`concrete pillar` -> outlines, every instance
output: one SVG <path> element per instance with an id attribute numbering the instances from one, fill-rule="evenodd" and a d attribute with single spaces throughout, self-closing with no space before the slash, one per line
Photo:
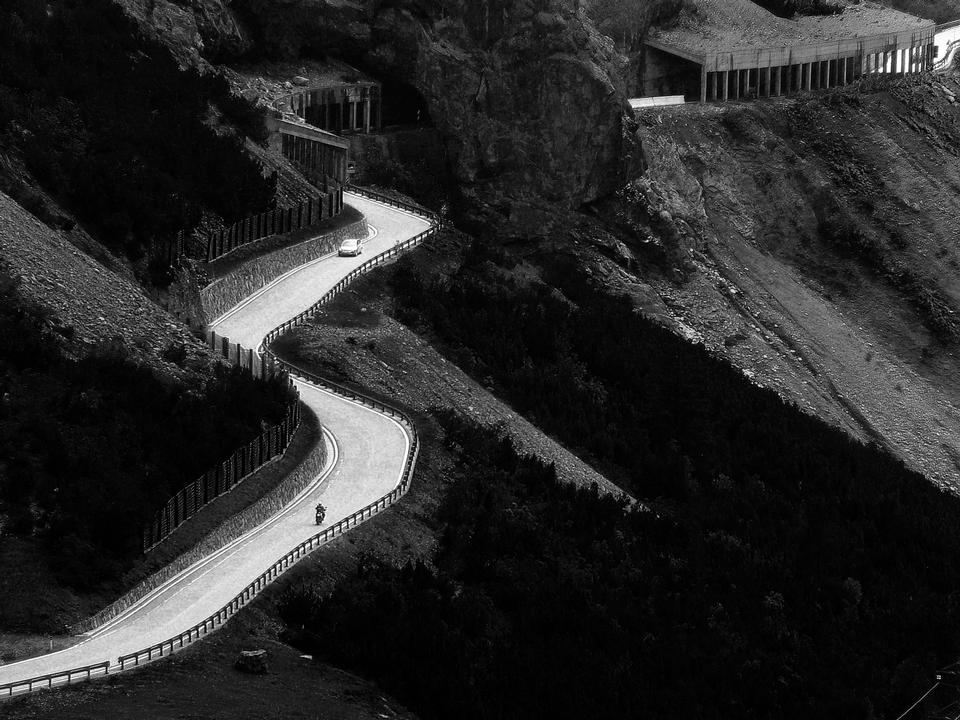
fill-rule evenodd
<path id="1" fill-rule="evenodd" d="M 782 66 L 775 67 L 774 82 L 774 93 L 777 97 L 781 96 L 781 88 L 783 68 Z"/>
<path id="2" fill-rule="evenodd" d="M 732 98 L 735 100 L 739 100 L 740 96 L 740 70 L 733 70 L 733 87 Z"/>
<path id="3" fill-rule="evenodd" d="M 833 66 L 835 61 L 831 60 L 827 60 L 824 64 L 826 65 L 824 74 L 825 78 L 824 88 L 829 89 L 831 86 L 831 75 L 834 69 Z"/>
<path id="4" fill-rule="evenodd" d="M 847 69 L 849 61 L 849 58 L 843 58 L 841 62 L 839 84 L 842 85 L 847 85 Z"/>
<path id="5" fill-rule="evenodd" d="M 722 100 L 728 100 L 729 94 L 729 80 L 730 70 L 722 72 Z"/>
<path id="6" fill-rule="evenodd" d="M 708 85 L 707 78 L 708 74 L 706 68 L 706 64 L 701 66 L 700 99 L 701 103 L 706 102 L 707 98 Z"/>
<path id="7" fill-rule="evenodd" d="M 364 133 L 370 133 L 371 129 L 371 106 L 372 100 L 368 89 L 366 100 L 364 103 Z"/>
<path id="8" fill-rule="evenodd" d="M 350 129 L 353 130 L 357 129 L 357 122 L 358 108 L 356 102 L 350 102 Z"/>

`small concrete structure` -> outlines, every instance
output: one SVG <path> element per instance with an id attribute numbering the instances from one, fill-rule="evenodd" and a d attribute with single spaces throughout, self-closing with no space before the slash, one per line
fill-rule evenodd
<path id="1" fill-rule="evenodd" d="M 348 153 L 350 145 L 349 140 L 288 117 L 269 118 L 267 122 L 270 133 L 269 149 L 280 153 L 295 164 L 312 183 L 318 184 L 331 179 L 342 185 L 347 182 Z"/>
<path id="2" fill-rule="evenodd" d="M 645 108 L 677 105 L 681 105 L 685 103 L 685 99 L 683 95 L 671 95 L 667 96 L 654 96 L 628 99 L 632 109 L 636 110 Z"/>
<path id="3" fill-rule="evenodd" d="M 644 90 L 663 91 L 666 84 L 683 91 L 688 100 L 715 101 L 777 96 L 844 85 L 866 75 L 881 73 L 900 75 L 931 70 L 934 62 L 935 23 L 868 2 L 847 8 L 842 14 L 786 20 L 775 16 L 753 4 L 727 0 L 697 0 L 698 13 L 692 19 L 665 30 L 654 30 L 645 41 L 646 51 Z"/>

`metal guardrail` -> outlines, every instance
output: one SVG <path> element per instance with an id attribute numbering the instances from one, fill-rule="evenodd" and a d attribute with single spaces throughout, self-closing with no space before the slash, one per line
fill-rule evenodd
<path id="1" fill-rule="evenodd" d="M 430 210 L 419 205 L 396 199 L 388 195 L 359 186 L 353 185 L 348 183 L 344 185 L 344 191 L 369 198 L 382 203 L 405 210 L 429 219 L 438 225 L 437 230 L 443 224 L 438 214 Z"/>
<path id="2" fill-rule="evenodd" d="M 324 378 L 277 357 L 269 348 L 270 343 L 290 329 L 303 323 L 348 286 L 351 281 L 418 244 L 443 227 L 437 215 L 423 208 L 365 189 L 350 187 L 349 191 L 430 219 L 434 226 L 372 258 L 350 272 L 308 309 L 268 333 L 261 345 L 260 353 L 273 359 L 290 374 L 341 396 L 390 416 L 406 426 L 411 439 L 399 485 L 382 497 L 311 537 L 283 556 L 220 609 L 184 632 L 136 652 L 121 656 L 114 667 L 107 661 L 24 680 L 0 685 L 0 692 L 12 696 L 18 687 L 28 692 L 46 687 L 51 689 L 58 680 L 65 679 L 68 685 L 77 676 L 89 680 L 98 669 L 106 676 L 111 669 L 123 671 L 169 655 L 219 628 L 269 584 L 306 555 L 397 502 L 408 491 L 420 449 L 420 440 L 412 419 L 398 408 Z"/>
<path id="3" fill-rule="evenodd" d="M 946 45 L 944 55 L 933 64 L 933 69 L 938 71 L 947 69 L 954 64 L 956 57 L 956 53 L 960 51 L 960 39 L 952 41 Z"/>
<path id="4" fill-rule="evenodd" d="M 96 674 L 108 675 L 111 662 L 105 661 L 95 664 L 9 683 L 0 686 L 0 693 L 5 693 L 9 698 L 19 690 L 29 692 L 43 688 L 52 688 L 55 684 L 69 684 L 74 681 L 74 676 L 80 676 L 80 679 L 89 680 Z M 57 680 L 65 680 L 65 683 L 58 683 Z"/>
<path id="5" fill-rule="evenodd" d="M 259 350 L 265 357 L 269 357 L 290 374 L 350 400 L 362 404 L 399 421 L 408 429 L 411 439 L 399 485 L 387 494 L 301 543 L 277 561 L 222 608 L 187 630 L 162 642 L 118 658 L 119 670 L 126 670 L 130 664 L 134 667 L 171 654 L 220 627 L 234 614 L 247 604 L 271 582 L 309 553 L 394 504 L 408 491 L 420 449 L 420 440 L 412 419 L 397 407 L 333 382 L 278 357 L 269 347 L 272 342 L 292 328 L 302 324 L 347 287 L 353 280 L 408 249 L 417 245 L 442 227 L 435 214 L 411 204 L 372 191 L 349 188 L 350 191 L 430 219 L 436 225 L 421 233 L 400 243 L 360 265 L 343 278 L 309 308 L 276 328 L 266 335 Z"/>

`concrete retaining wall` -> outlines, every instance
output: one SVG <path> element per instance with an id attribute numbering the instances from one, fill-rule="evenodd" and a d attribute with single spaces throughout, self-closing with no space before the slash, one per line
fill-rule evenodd
<path id="1" fill-rule="evenodd" d="M 285 507 L 321 473 L 326 463 L 327 448 L 322 438 L 305 459 L 274 488 L 238 514 L 225 520 L 189 550 L 145 579 L 104 609 L 73 627 L 74 634 L 89 632 L 123 612 L 152 591 L 190 566 L 261 524 Z M 313 416 L 310 421 L 302 425 L 315 426 L 318 422 Z"/>
<path id="2" fill-rule="evenodd" d="M 367 236 L 367 221 L 363 219 L 332 232 L 274 252 L 264 256 L 251 259 L 226 276 L 216 280 L 200 291 L 205 317 L 211 322 L 247 297 L 290 270 L 335 250 L 344 239 Z"/>

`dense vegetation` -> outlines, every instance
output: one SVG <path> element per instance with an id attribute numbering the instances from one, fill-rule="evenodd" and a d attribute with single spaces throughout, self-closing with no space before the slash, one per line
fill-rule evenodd
<path id="1" fill-rule="evenodd" d="M 262 421 L 276 422 L 283 418 L 289 391 L 283 382 L 261 383 L 239 369 L 220 368 L 207 381 L 189 386 L 162 379 L 126 358 L 120 344 L 110 344 L 79 360 L 65 358 L 59 349 L 70 330 L 55 331 L 50 317 L 40 309 L 24 303 L 12 278 L 0 267 L 0 405 L 0 543 L 4 535 L 39 537 L 50 543 L 60 581 L 81 590 L 115 574 L 140 548 L 140 528 L 171 494 L 260 433 Z M 177 347 L 167 354 L 177 357 Z"/>
<path id="2" fill-rule="evenodd" d="M 592 287 L 560 260 L 544 274 L 562 294 L 536 282 L 512 280 L 510 258 L 477 246 L 453 277 L 428 275 L 407 258 L 396 266 L 393 281 L 403 319 L 437 335 L 451 356 L 545 428 L 610 471 L 654 509 L 623 513 L 616 502 L 554 484 L 551 470 L 518 456 L 495 436 L 442 415 L 450 448 L 462 456 L 441 511 L 440 543 L 432 562 L 400 569 L 368 562 L 325 598 L 308 586 L 288 595 L 281 608 L 290 627 L 317 653 L 375 678 L 425 718 L 608 717 L 719 718 L 894 717 L 928 686 L 934 668 L 952 661 L 960 645 L 960 556 L 960 503 L 874 446 L 865 446 L 748 382 L 740 373 L 640 316 L 625 302 Z"/>
<path id="3" fill-rule="evenodd" d="M 843 2 L 836 0 L 753 0 L 760 6 L 779 16 L 790 18 L 799 15 L 827 15 L 842 12 L 844 6 Z"/>
<path id="4" fill-rule="evenodd" d="M 265 131 L 261 117 L 246 101 L 232 96 L 223 78 L 180 69 L 165 48 L 143 36 L 117 5 L 107 0 L 12 0 L 0 4 L 0 150 L 16 150 L 42 185 L 78 215 L 109 246 L 132 258 L 140 257 L 153 241 L 172 237 L 178 230 L 191 228 L 199 221 L 201 207 L 209 208 L 229 222 L 268 208 L 274 196 L 274 180 L 263 178 L 260 166 L 244 153 L 240 135 L 217 132 L 207 124 L 214 104 L 245 133 L 262 140 Z"/>

